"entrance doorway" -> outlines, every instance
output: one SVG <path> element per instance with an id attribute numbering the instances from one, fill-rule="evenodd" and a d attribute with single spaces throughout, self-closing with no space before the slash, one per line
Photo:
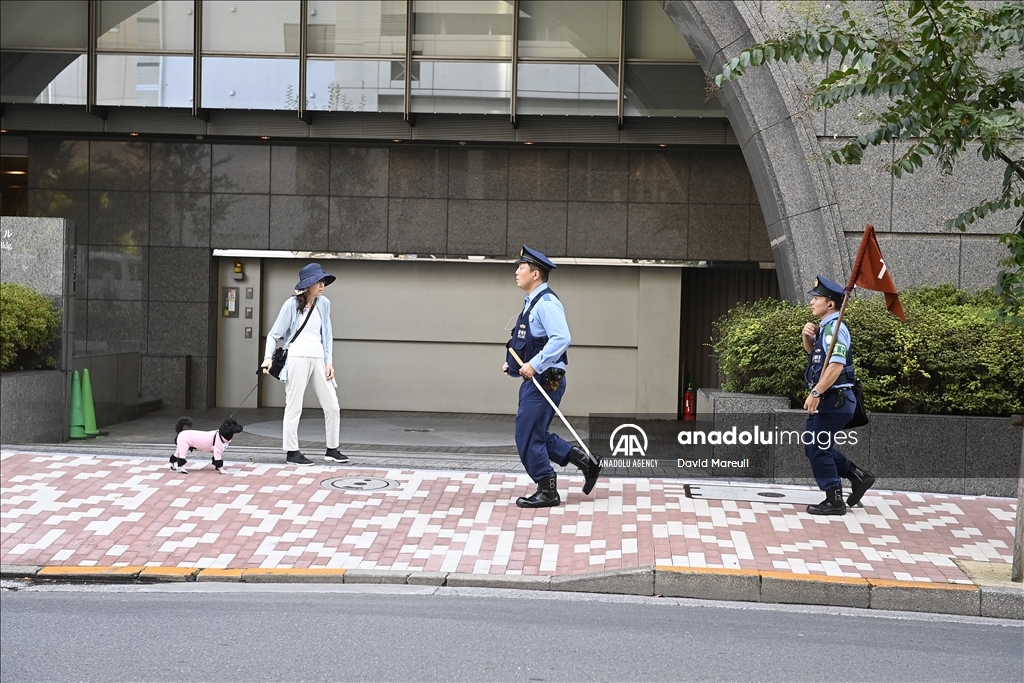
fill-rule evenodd
<path id="1" fill-rule="evenodd" d="M 730 266 L 682 269 L 682 279 L 680 349 L 680 407 L 688 376 L 692 375 L 695 388 L 718 388 L 720 384 L 717 362 L 710 347 L 713 323 L 739 304 L 770 298 L 780 299 L 777 271 L 773 268 L 760 268 L 757 263 L 730 265 Z"/>

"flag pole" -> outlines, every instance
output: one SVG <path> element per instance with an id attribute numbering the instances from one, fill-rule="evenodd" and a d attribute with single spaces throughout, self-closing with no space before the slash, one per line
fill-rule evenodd
<path id="1" fill-rule="evenodd" d="M 866 242 L 864 236 L 868 234 L 869 230 L 873 232 L 875 227 L 871 224 L 867 224 L 852 268 L 850 274 L 846 288 L 844 290 L 844 296 L 829 347 L 825 356 L 824 365 L 827 366 L 838 338 L 839 329 L 844 316 L 847 303 L 854 288 L 857 275 L 858 275 L 865 252 L 865 246 Z"/>
<path id="2" fill-rule="evenodd" d="M 838 338 L 840 326 L 842 322 L 849 297 L 851 293 L 850 289 L 844 290 L 844 297 L 836 323 L 833 330 L 832 339 L 825 355 L 824 366 L 828 366 L 828 359 L 830 359 Z"/>

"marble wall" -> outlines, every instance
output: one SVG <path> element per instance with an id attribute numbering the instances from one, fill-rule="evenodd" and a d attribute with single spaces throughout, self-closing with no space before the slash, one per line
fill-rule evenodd
<path id="1" fill-rule="evenodd" d="M 763 218 L 742 153 L 738 149 L 676 150 L 434 145 L 242 144 L 107 141 L 33 137 L 29 138 L 29 214 L 74 219 L 78 254 L 75 355 L 139 352 L 141 395 L 162 398 L 165 406 L 185 407 L 185 356 L 192 356 L 192 406 L 214 405 L 216 276 L 212 249 L 310 250 L 512 256 L 524 242 L 554 256 L 749 261 L 773 260 Z"/>
<path id="2" fill-rule="evenodd" d="M 868 150 L 858 166 L 828 166 L 822 158 L 849 139 L 870 132 L 874 124 L 858 122 L 857 114 L 879 110 L 883 103 L 857 99 L 824 112 L 808 109 L 808 94 L 827 68 L 802 62 L 752 69 L 741 78 L 726 84 L 717 94 L 747 163 L 771 239 L 782 296 L 799 301 L 818 272 L 843 283 L 848 277 L 865 224 L 872 223 L 879 233 L 879 242 L 898 288 L 950 282 L 971 290 L 992 286 L 1007 249 L 998 242 L 997 234 L 1014 231 L 1015 212 L 998 212 L 972 225 L 965 234 L 945 230 L 944 222 L 977 203 L 998 196 L 1005 166 L 984 161 L 972 148 L 960 157 L 954 175 L 942 176 L 934 159 L 916 172 L 894 180 L 887 166 L 907 150 L 907 142 L 895 143 Z M 821 12 L 838 21 L 839 3 L 812 3 L 691 0 L 662 0 L 663 7 L 707 73 L 716 74 L 745 47 L 768 39 L 806 19 L 806 12 Z M 1008 66 L 1022 66 L 1021 53 L 1007 55 Z"/>

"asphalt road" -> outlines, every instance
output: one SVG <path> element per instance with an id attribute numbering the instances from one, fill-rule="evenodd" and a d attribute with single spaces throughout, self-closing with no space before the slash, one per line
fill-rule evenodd
<path id="1" fill-rule="evenodd" d="M 1024 681 L 1024 629 L 1019 622 L 829 608 L 770 606 L 675 599 L 398 586 L 191 584 L 167 586 L 39 586 L 0 594 L 0 681 L 171 681 L 194 680 L 243 681 L 285 680 L 454 681 L 656 681 L 723 680 Z"/>

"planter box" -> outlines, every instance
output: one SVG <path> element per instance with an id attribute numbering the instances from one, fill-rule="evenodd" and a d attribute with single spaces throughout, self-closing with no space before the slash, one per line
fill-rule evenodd
<path id="1" fill-rule="evenodd" d="M 13 372 L 0 374 L 0 437 L 4 443 L 61 443 L 69 440 L 71 372 L 58 370 Z M 73 359 L 73 370 L 89 368 L 98 428 L 138 418 L 139 357 L 137 352 Z"/>
<path id="2" fill-rule="evenodd" d="M 872 471 L 877 479 L 875 486 L 883 489 L 1012 497 L 1017 495 L 1024 430 L 1011 426 L 1010 418 L 877 413 L 870 413 L 870 424 L 847 432 L 847 442 L 837 448 L 860 467 Z M 715 429 L 728 428 L 737 423 L 742 430 L 748 421 L 779 432 L 789 431 L 804 432 L 807 415 L 805 411 L 790 409 L 786 398 L 701 390 L 698 397 L 698 423 L 713 424 Z M 778 483 L 814 484 L 802 443 L 776 443 L 749 452 L 762 463 L 756 477 Z M 740 446 L 706 446 L 710 454 L 712 448 L 715 457 L 735 457 Z"/>
<path id="3" fill-rule="evenodd" d="M 12 372 L 0 374 L 0 432 L 4 443 L 59 443 L 68 440 L 69 400 L 70 389 L 66 372 L 57 370 Z"/>

